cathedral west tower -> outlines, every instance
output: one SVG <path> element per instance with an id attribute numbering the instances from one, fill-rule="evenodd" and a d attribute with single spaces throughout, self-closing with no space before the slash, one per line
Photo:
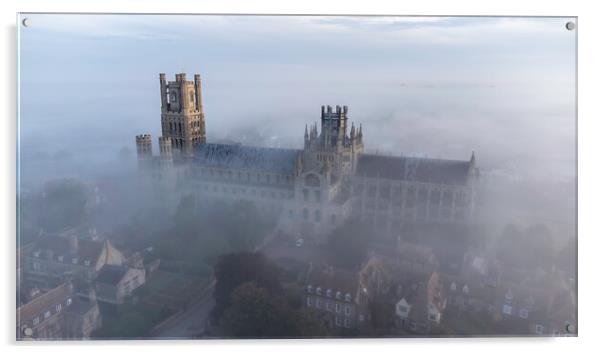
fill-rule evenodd
<path id="1" fill-rule="evenodd" d="M 166 81 L 165 74 L 161 72 L 160 77 L 161 105 L 161 115 L 162 137 L 171 139 L 172 147 L 175 152 L 179 152 L 186 156 L 191 156 L 196 146 L 206 143 L 205 126 L 205 119 L 203 109 L 201 91 L 201 80 L 200 75 L 194 74 L 194 81 L 187 81 L 185 73 L 175 74 L 175 81 Z"/>

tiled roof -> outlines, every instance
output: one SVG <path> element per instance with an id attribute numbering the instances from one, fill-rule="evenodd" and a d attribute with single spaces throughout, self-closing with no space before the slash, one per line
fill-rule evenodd
<path id="1" fill-rule="evenodd" d="M 22 323 L 26 322 L 39 315 L 46 310 L 50 310 L 54 313 L 54 306 L 64 303 L 68 297 L 72 296 L 72 289 L 68 283 L 64 283 L 49 291 L 38 296 L 28 303 L 22 306 L 17 309 L 17 317 L 20 321 Z"/>
<path id="2" fill-rule="evenodd" d="M 466 184 L 470 169 L 470 161 L 463 161 L 421 158 L 391 156 L 363 154 L 358 157 L 357 175 L 362 177 L 379 178 L 407 181 L 452 185 L 461 185 Z"/>
<path id="3" fill-rule="evenodd" d="M 263 171 L 278 173 L 291 173 L 294 171 L 295 163 L 299 150 L 292 149 L 270 148 L 243 146 L 239 144 L 202 144 L 197 149 L 195 155 L 195 161 L 203 165 L 218 167 L 229 168 Z"/>
<path id="4" fill-rule="evenodd" d="M 321 287 L 324 295 L 326 294 L 326 290 L 330 289 L 335 293 L 340 290 L 343 295 L 348 293 L 355 297 L 359 281 L 358 274 L 353 272 L 342 270 L 340 269 L 336 270 L 329 267 L 318 267 L 314 266 L 310 270 L 307 278 L 306 285 L 311 285 L 314 289 Z"/>
<path id="5" fill-rule="evenodd" d="M 435 270 L 439 264 L 434 253 L 430 247 L 422 245 L 406 242 L 398 242 L 396 246 L 386 245 L 376 245 L 373 247 L 378 257 L 386 258 L 388 263 L 395 264 L 393 268 L 393 272 L 397 273 L 401 272 L 406 273 L 411 272 L 411 269 L 407 269 L 406 265 L 409 263 L 412 265 L 423 265 L 424 267 L 423 271 L 428 272 Z"/>
<path id="6" fill-rule="evenodd" d="M 57 256 L 76 257 L 81 261 L 88 260 L 93 264 L 97 261 L 101 253 L 104 244 L 101 242 L 84 239 L 78 239 L 76 252 L 72 253 L 70 249 L 70 241 L 68 237 L 64 237 L 51 235 L 46 235 L 39 238 L 33 247 L 31 248 L 34 252 L 39 251 L 41 252 L 40 257 L 45 257 L 44 252 L 51 251 L 55 259 Z M 67 258 L 65 262 L 69 261 Z"/>
<path id="7" fill-rule="evenodd" d="M 117 285 L 123 278 L 127 272 L 128 268 L 123 266 L 109 265 L 105 265 L 101 270 L 98 275 L 96 279 L 97 282 L 106 284 Z"/>

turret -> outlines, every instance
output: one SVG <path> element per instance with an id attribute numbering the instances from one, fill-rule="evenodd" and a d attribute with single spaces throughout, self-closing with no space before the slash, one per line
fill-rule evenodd
<path id="1" fill-rule="evenodd" d="M 305 127 L 304 140 L 304 144 L 305 148 L 308 148 L 309 144 L 309 136 L 308 132 L 307 123 Z"/>
<path id="2" fill-rule="evenodd" d="M 166 112 L 169 108 L 168 107 L 168 98 L 166 78 L 164 73 L 159 73 L 160 79 L 160 84 L 161 104 L 162 112 Z"/>
<path id="3" fill-rule="evenodd" d="M 195 96 L 196 100 L 195 105 L 195 109 L 202 112 L 203 111 L 202 104 L 202 98 L 201 81 L 201 77 L 199 74 L 195 74 L 194 77 Z"/>
<path id="4" fill-rule="evenodd" d="M 172 141 L 170 137 L 168 137 L 159 137 L 160 159 L 160 164 L 161 168 L 170 169 L 173 165 Z"/>
<path id="5" fill-rule="evenodd" d="M 144 168 L 149 166 L 151 162 L 152 158 L 152 140 L 150 134 L 136 135 L 136 141 L 137 155 L 139 168 Z"/>
<path id="6" fill-rule="evenodd" d="M 176 80 L 180 85 L 180 101 L 181 103 L 180 112 L 184 111 L 188 111 L 188 109 L 194 105 L 195 98 L 194 95 L 189 95 L 187 88 L 186 73 L 181 73 L 176 75 Z"/>

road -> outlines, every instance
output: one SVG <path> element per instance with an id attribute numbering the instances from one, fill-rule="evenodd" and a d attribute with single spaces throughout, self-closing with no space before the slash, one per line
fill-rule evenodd
<path id="1" fill-rule="evenodd" d="M 209 315 L 215 304 L 213 293 L 215 285 L 215 279 L 204 291 L 202 296 L 182 312 L 168 318 L 155 327 L 151 334 L 154 337 L 165 339 L 184 339 L 199 338 L 204 331 Z M 259 251 L 275 238 L 277 232 L 273 231 L 265 237 L 262 243 L 255 248 L 255 251 Z"/>
<path id="2" fill-rule="evenodd" d="M 215 304 L 213 297 L 214 283 L 206 289 L 203 296 L 187 308 L 181 313 L 175 315 L 167 319 L 156 327 L 152 334 L 155 337 L 166 339 L 187 339 L 198 338 L 204 332 L 208 317 Z"/>

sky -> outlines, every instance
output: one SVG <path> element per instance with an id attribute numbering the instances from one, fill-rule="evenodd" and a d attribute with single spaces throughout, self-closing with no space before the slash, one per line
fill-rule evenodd
<path id="1" fill-rule="evenodd" d="M 321 105 L 348 105 L 350 120 L 363 126 L 366 149 L 373 153 L 424 156 L 468 160 L 473 150 L 484 173 L 499 174 L 516 179 L 575 181 L 575 66 L 576 32 L 565 29 L 568 18 L 400 17 L 133 15 L 83 15 L 29 14 L 30 27 L 19 26 L 20 112 L 20 142 L 22 178 L 40 170 L 26 167 L 65 152 L 90 164 L 113 159 L 124 146 L 135 151 L 135 134 L 152 133 L 156 150 L 160 127 L 159 73 L 165 72 L 171 80 L 176 72 L 202 74 L 204 102 L 208 141 L 232 140 L 254 145 L 301 148 L 305 125 L 318 121 Z"/>

